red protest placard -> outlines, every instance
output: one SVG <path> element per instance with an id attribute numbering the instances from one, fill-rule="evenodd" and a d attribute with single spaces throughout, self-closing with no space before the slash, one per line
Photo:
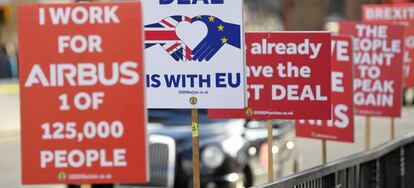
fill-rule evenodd
<path id="1" fill-rule="evenodd" d="M 77 184 L 87 183 L 144 182 L 148 181 L 146 149 L 146 139 L 143 73 L 143 39 L 141 15 L 141 4 L 137 2 L 128 3 L 94 3 L 18 5 L 18 23 L 20 70 L 21 128 L 22 180 L 24 184 L 72 183 Z"/>
<path id="2" fill-rule="evenodd" d="M 209 117 L 214 118 L 238 118 L 261 119 L 330 119 L 331 111 L 330 89 L 331 91 L 330 39 L 331 35 L 327 32 L 282 32 L 278 33 L 246 33 L 247 58 L 248 107 L 243 110 L 209 110 Z"/>
<path id="3" fill-rule="evenodd" d="M 332 55 L 331 59 L 332 65 L 332 107 L 333 105 L 332 114 L 332 120 L 295 120 L 296 130 L 296 136 L 302 137 L 313 138 L 324 140 L 330 140 L 348 142 L 354 142 L 354 121 L 353 98 L 353 74 L 352 51 L 352 38 L 348 36 L 339 35 L 341 36 L 332 36 L 332 45 L 331 43 Z"/>
<path id="4" fill-rule="evenodd" d="M 405 39 L 404 62 L 404 67 L 403 71 L 404 79 L 404 87 L 414 87 L 414 69 L 413 71 L 414 61 L 414 14 L 411 13 L 414 12 L 414 4 L 388 4 L 386 5 L 363 5 L 362 10 L 362 17 L 363 21 L 375 21 L 383 23 L 396 23 L 401 24 L 406 26 L 405 31 Z"/>
<path id="5" fill-rule="evenodd" d="M 340 25 L 340 34 L 345 34 L 352 35 L 354 42 L 353 50 L 355 68 L 354 93 L 355 112 L 357 115 L 389 117 L 401 117 L 402 95 L 402 83 L 404 31 L 404 26 L 396 25 L 355 22 L 342 22 Z"/>

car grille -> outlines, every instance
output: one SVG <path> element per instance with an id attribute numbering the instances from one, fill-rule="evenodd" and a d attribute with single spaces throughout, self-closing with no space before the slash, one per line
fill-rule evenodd
<path id="1" fill-rule="evenodd" d="M 150 182 L 146 186 L 163 187 L 174 187 L 175 163 L 175 155 L 176 157 L 175 148 L 175 141 L 171 138 L 166 136 L 156 135 L 151 135 L 149 138 L 149 150 L 150 172 Z"/>

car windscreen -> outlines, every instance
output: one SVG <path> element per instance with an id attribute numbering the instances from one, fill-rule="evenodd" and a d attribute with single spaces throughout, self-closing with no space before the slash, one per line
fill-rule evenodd
<path id="1" fill-rule="evenodd" d="M 148 118 L 150 123 L 160 123 L 164 125 L 170 125 L 174 126 L 179 125 L 190 125 L 192 121 L 191 118 L 191 110 L 187 109 L 152 109 L 148 110 Z M 207 110 L 198 110 L 199 120 L 200 123 L 212 123 L 222 121 L 224 120 L 218 120 L 208 119 L 207 114 Z"/>

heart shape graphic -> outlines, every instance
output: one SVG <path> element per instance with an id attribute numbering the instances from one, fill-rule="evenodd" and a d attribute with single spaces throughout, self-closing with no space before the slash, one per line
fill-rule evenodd
<path id="1" fill-rule="evenodd" d="M 181 21 L 176 27 L 176 34 L 179 39 L 192 50 L 206 37 L 208 33 L 208 29 L 206 25 L 202 22 L 195 22 L 191 23 L 186 21 Z"/>

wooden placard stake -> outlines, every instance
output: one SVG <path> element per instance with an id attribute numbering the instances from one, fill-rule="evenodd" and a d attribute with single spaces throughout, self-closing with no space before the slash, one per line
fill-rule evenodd
<path id="1" fill-rule="evenodd" d="M 391 128 L 390 126 L 391 130 L 391 140 L 395 139 L 395 118 L 391 118 Z"/>
<path id="2" fill-rule="evenodd" d="M 327 163 L 327 142 L 326 140 L 322 140 L 322 163 L 325 164 Z"/>
<path id="3" fill-rule="evenodd" d="M 199 121 L 198 110 L 196 109 L 192 109 L 192 151 L 193 163 L 192 161 L 193 169 L 193 188 L 200 188 L 200 168 L 199 149 Z"/>
<path id="4" fill-rule="evenodd" d="M 272 152 L 273 144 L 273 129 L 272 120 L 267 120 L 266 122 L 268 130 L 268 137 L 267 141 L 268 145 L 268 181 L 271 182 L 273 181 L 273 150 Z"/>
<path id="5" fill-rule="evenodd" d="M 365 150 L 369 150 L 370 148 L 371 134 L 370 130 L 371 132 L 371 117 L 366 117 L 365 128 Z"/>

